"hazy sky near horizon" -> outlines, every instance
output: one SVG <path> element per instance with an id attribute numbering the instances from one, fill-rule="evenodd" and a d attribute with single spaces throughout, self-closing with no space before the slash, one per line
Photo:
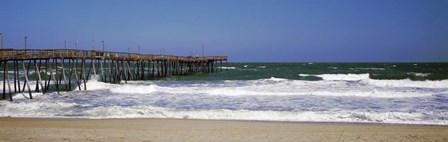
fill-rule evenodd
<path id="1" fill-rule="evenodd" d="M 11 48 L 24 48 L 24 36 L 28 35 L 28 48 L 63 48 L 65 38 L 69 48 L 74 48 L 74 41 L 79 40 L 79 49 L 93 49 L 91 40 L 95 38 L 97 50 L 103 39 L 106 44 L 106 50 L 125 52 L 130 48 L 132 52 L 137 52 L 139 45 L 142 53 L 159 54 L 163 48 L 166 54 L 177 55 L 189 55 L 191 50 L 196 55 L 201 55 L 201 47 L 204 42 L 206 49 L 206 55 L 229 55 L 230 61 L 239 62 L 382 62 L 448 61 L 448 0 L 442 0 L 190 0 L 186 1 L 180 0 L 48 0 L 0 0 L 0 30 L 4 35 L 4 46 Z"/>

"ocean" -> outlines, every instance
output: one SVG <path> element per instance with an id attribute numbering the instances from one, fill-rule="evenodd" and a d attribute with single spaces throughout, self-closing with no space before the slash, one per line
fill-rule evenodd
<path id="1" fill-rule="evenodd" d="M 130 81 L 126 84 L 111 84 L 98 81 L 98 76 L 92 76 L 87 83 L 87 90 L 75 90 L 59 94 L 55 92 L 44 94 L 34 93 L 34 99 L 28 99 L 26 94 L 15 94 L 13 102 L 4 100 L 0 101 L 0 117 L 33 117 L 56 118 L 87 118 L 91 119 L 114 118 L 168 118 L 191 119 L 236 120 L 331 122 L 382 123 L 448 125 L 448 63 L 229 63 L 217 68 L 223 72 L 204 74 L 198 74 L 187 76 L 174 76 L 157 80 L 139 81 Z"/>

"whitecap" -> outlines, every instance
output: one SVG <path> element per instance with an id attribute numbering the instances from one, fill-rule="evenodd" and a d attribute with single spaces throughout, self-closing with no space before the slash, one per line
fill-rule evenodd
<path id="1" fill-rule="evenodd" d="M 443 88 L 447 89 L 448 87 L 448 80 L 430 81 L 413 81 L 409 79 L 397 80 L 376 80 L 370 79 L 372 80 L 365 80 L 370 84 L 376 86 L 391 88 L 409 87 L 420 88 Z"/>
<path id="2" fill-rule="evenodd" d="M 411 73 L 407 73 L 407 75 L 412 75 L 418 77 L 427 77 L 431 75 L 431 73 L 421 73 L 409 72 Z"/>
<path id="3" fill-rule="evenodd" d="M 236 69 L 236 67 L 217 67 L 220 69 Z"/>
<path id="4" fill-rule="evenodd" d="M 319 75 L 314 75 L 320 77 L 324 80 L 347 80 L 345 81 L 349 80 L 353 81 L 354 80 L 360 80 L 369 79 L 369 74 L 323 74 Z"/>
<path id="5" fill-rule="evenodd" d="M 378 70 L 382 71 L 386 69 L 382 68 L 355 68 L 355 70 Z"/>

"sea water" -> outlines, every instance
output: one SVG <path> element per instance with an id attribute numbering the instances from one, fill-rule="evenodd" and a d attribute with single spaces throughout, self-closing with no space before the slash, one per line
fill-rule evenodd
<path id="1" fill-rule="evenodd" d="M 28 99 L 26 94 L 19 93 L 14 95 L 14 102 L 0 101 L 0 117 L 30 117 L 85 118 L 95 119 L 102 118 L 164 118 L 197 119 L 242 120 L 340 122 L 393 123 L 418 124 L 448 125 L 448 63 L 229 63 L 217 67 L 224 72 L 183 76 L 175 76 L 157 80 L 141 81 L 130 81 L 126 84 L 111 84 L 98 81 L 99 76 L 92 76 L 87 83 L 87 90 L 75 90 L 68 92 L 52 92 L 44 94 L 34 93 L 34 99 Z"/>

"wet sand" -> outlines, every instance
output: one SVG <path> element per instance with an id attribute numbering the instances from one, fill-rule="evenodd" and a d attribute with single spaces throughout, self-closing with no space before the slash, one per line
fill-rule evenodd
<path id="1" fill-rule="evenodd" d="M 276 122 L 252 121 L 200 120 L 168 119 L 66 119 L 25 118 L 0 118 L 0 141 L 94 141 L 130 141 L 147 142 L 170 141 L 221 141 L 225 142 L 230 141 L 255 141 L 260 142 L 277 141 L 403 141 L 410 142 L 415 141 L 448 142 L 448 126 L 405 125 L 391 124 L 370 124 L 348 123 L 326 123 L 304 122 Z"/>

